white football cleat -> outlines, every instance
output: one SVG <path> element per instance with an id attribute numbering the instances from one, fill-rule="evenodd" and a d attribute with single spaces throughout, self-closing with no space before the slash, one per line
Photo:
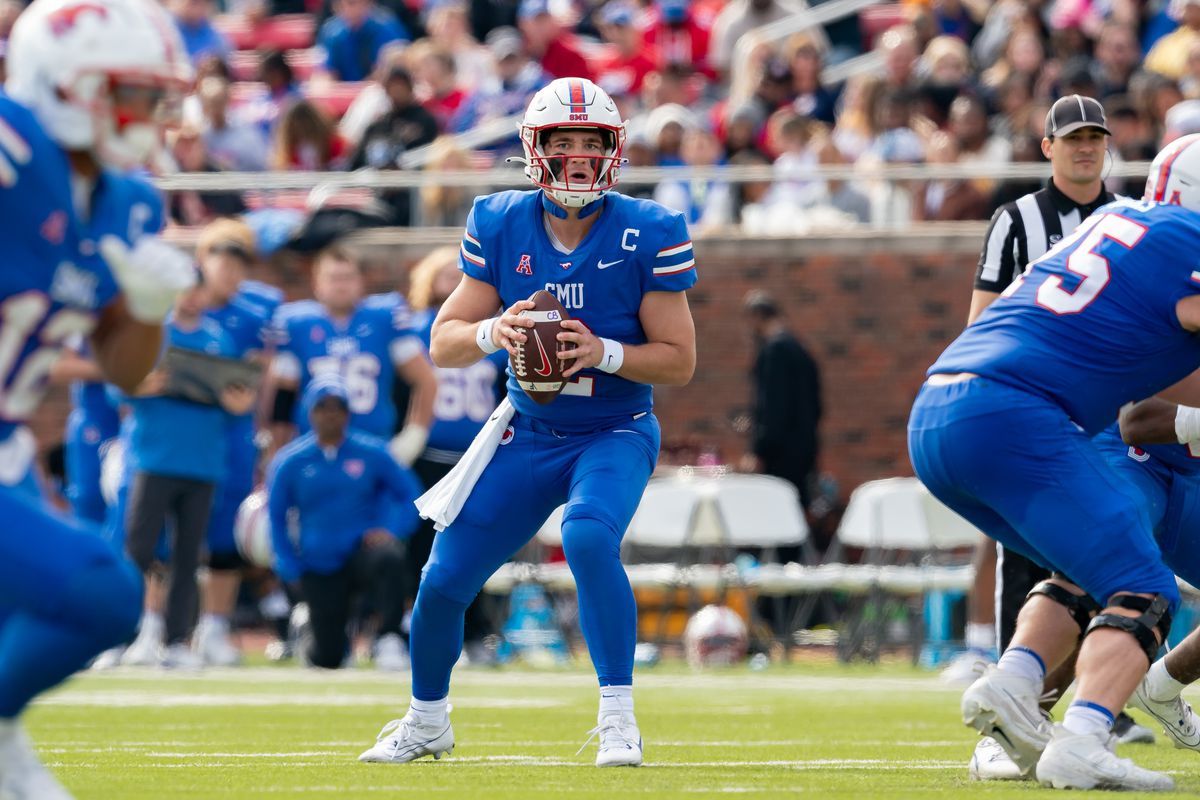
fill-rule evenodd
<path id="1" fill-rule="evenodd" d="M 242 661 L 242 654 L 232 642 L 227 628 L 223 625 L 201 621 L 193 635 L 192 649 L 195 654 L 204 665 L 221 667 L 238 666 Z"/>
<path id="2" fill-rule="evenodd" d="M 1200 719 L 1187 701 L 1180 696 L 1161 701 L 1153 699 L 1149 693 L 1146 679 L 1142 680 L 1129 700 L 1130 705 L 1148 714 L 1162 725 L 1164 731 L 1172 740 L 1176 748 L 1200 751 Z"/>
<path id="3" fill-rule="evenodd" d="M 1052 736 L 1036 766 L 1037 779 L 1042 786 L 1059 789 L 1100 789 L 1146 791 L 1169 791 L 1175 788 L 1173 779 L 1167 775 L 1139 767 L 1129 759 L 1118 758 L 1109 748 L 1111 735 L 1103 733 L 1076 734 L 1055 723 Z"/>
<path id="4" fill-rule="evenodd" d="M 989 666 L 983 675 L 964 692 L 961 704 L 963 722 L 981 734 L 995 739 L 1008 753 L 1023 776 L 1031 776 L 1041 753 L 1050 737 L 1050 727 L 1040 709 L 1039 702 L 1042 691 L 1042 682 L 1000 670 L 994 666 Z"/>
<path id="5" fill-rule="evenodd" d="M 634 719 L 627 715 L 611 714 L 600 719 L 597 726 L 590 730 L 588 738 L 576 754 L 581 753 L 593 739 L 599 736 L 599 748 L 595 763 L 597 767 L 630 766 L 641 766 L 643 762 L 643 742 L 638 728 Z"/>
<path id="6" fill-rule="evenodd" d="M 1119 744 L 1152 744 L 1156 741 L 1153 730 L 1136 722 L 1130 715 L 1123 711 L 1116 715 L 1111 731 Z"/>
<path id="7" fill-rule="evenodd" d="M 38 759 L 30 742 L 16 721 L 2 721 L 0 725 L 0 800 L 72 800 L 72 796 L 54 777 Z"/>
<path id="8" fill-rule="evenodd" d="M 971 780 L 982 781 L 1004 781 L 1031 780 L 1032 776 L 1022 775 L 1021 771 L 1005 750 L 995 739 L 986 736 L 979 739 L 969 763 L 968 774 Z"/>
<path id="9" fill-rule="evenodd" d="M 403 718 L 391 721 L 384 726 L 377 738 L 377 743 L 360 755 L 358 761 L 370 763 L 406 763 L 431 754 L 435 760 L 451 753 L 455 744 L 453 731 L 447 715 L 444 721 L 435 725 L 426 725 L 419 722 L 411 712 Z"/>
<path id="10" fill-rule="evenodd" d="M 980 677 L 989 665 L 993 664 L 997 661 L 992 653 L 976 648 L 971 648 L 959 654 L 953 658 L 939 676 L 939 680 L 944 684 L 967 687 Z"/>
<path id="11" fill-rule="evenodd" d="M 164 630 L 161 621 L 153 621 L 144 617 L 142 625 L 135 640 L 125 651 L 121 659 L 121 664 L 128 666 L 158 666 L 162 660 L 162 654 Z"/>
<path id="12" fill-rule="evenodd" d="M 119 645 L 102 652 L 95 658 L 90 666 L 91 670 L 105 670 L 112 669 L 122 664 L 122 659 L 127 647 L 123 645 Z"/>
<path id="13" fill-rule="evenodd" d="M 376 669 L 381 671 L 394 672 L 407 671 L 410 667 L 410 658 L 402 637 L 392 632 L 379 637 L 375 643 L 374 654 L 374 662 Z"/>

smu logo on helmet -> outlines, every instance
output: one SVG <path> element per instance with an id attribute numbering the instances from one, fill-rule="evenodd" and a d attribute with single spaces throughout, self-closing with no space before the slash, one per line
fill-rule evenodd
<path id="1" fill-rule="evenodd" d="M 584 122 L 589 120 L 588 114 L 584 113 L 570 113 L 568 119 L 572 122 L 580 121 Z"/>
<path id="2" fill-rule="evenodd" d="M 63 7 L 48 15 L 47 20 L 51 30 L 55 36 L 62 36 L 71 30 L 77 23 L 77 18 L 84 12 L 91 11 L 96 13 L 103 18 L 107 17 L 108 11 L 104 6 L 98 3 L 84 2 L 78 4 Z"/>

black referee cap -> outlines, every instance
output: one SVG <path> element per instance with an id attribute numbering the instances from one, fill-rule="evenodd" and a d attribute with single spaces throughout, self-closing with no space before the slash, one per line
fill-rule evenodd
<path id="1" fill-rule="evenodd" d="M 1045 119 L 1045 138 L 1052 138 L 1066 135 L 1077 130 L 1088 127 L 1096 128 L 1111 136 L 1103 107 L 1098 101 L 1090 97 L 1074 94 L 1059 99 L 1052 106 Z"/>

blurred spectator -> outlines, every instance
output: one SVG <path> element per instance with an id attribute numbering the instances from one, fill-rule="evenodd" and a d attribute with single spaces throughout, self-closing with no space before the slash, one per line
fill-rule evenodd
<path id="1" fill-rule="evenodd" d="M 1150 134 L 1147 124 L 1138 113 L 1129 97 L 1125 95 L 1115 95 L 1104 102 L 1110 132 L 1109 153 L 1115 163 L 1134 161 L 1152 160 L 1159 149 Z M 1117 194 L 1135 197 L 1140 196 L 1145 184 L 1140 178 L 1109 178 L 1105 183 L 1109 190 Z"/>
<path id="2" fill-rule="evenodd" d="M 1187 69 L 1184 75 L 1179 79 L 1179 86 L 1185 97 L 1189 99 L 1200 98 L 1200 37 L 1191 46 L 1188 52 Z"/>
<path id="3" fill-rule="evenodd" d="M 24 9 L 25 5 L 19 0 L 3 0 L 0 4 L 0 40 L 7 41 L 11 33 L 12 27 L 17 18 Z"/>
<path id="4" fill-rule="evenodd" d="M 475 38 L 480 41 L 484 41 L 490 32 L 499 27 L 515 27 L 517 20 L 517 11 L 520 0 L 466 0 L 469 11 L 471 30 Z"/>
<path id="5" fill-rule="evenodd" d="M 550 13 L 548 0 L 521 0 L 518 12 L 518 27 L 523 37 L 527 53 L 553 78 L 579 77 L 592 79 L 592 71 L 586 60 L 558 20 Z"/>
<path id="6" fill-rule="evenodd" d="M 1135 30 L 1130 26 L 1116 22 L 1107 22 L 1102 27 L 1095 46 L 1094 57 L 1094 73 L 1101 99 L 1127 91 L 1130 78 L 1141 65 L 1141 52 Z"/>
<path id="7" fill-rule="evenodd" d="M 455 61 L 451 52 L 427 40 L 420 40 L 409 49 L 408 58 L 415 81 L 415 89 L 418 100 L 436 119 L 440 132 L 448 129 L 450 120 L 466 99 L 466 92 L 459 88 L 457 81 Z"/>
<path id="8" fill-rule="evenodd" d="M 1156 141 L 1161 137 L 1165 129 L 1166 117 L 1169 110 L 1185 98 L 1175 81 L 1159 73 L 1144 71 L 1134 75 L 1131 81 L 1129 94 L 1137 104 L 1139 112 L 1151 126 L 1153 136 Z"/>
<path id="9" fill-rule="evenodd" d="M 914 208 L 914 221 L 927 221 L 983 220 L 990 216 L 989 196 L 983 192 L 971 181 L 962 179 L 935 179 L 927 181 Z M 958 141 L 953 135 L 945 131 L 935 131 L 926 148 L 926 162 L 930 164 L 952 164 L 959 163 Z"/>
<path id="10" fill-rule="evenodd" d="M 370 75 L 384 46 L 392 42 L 409 40 L 410 34 L 392 13 L 379 7 L 371 0 L 333 0 L 334 15 L 321 26 L 317 43 L 323 54 L 323 72 L 335 80 L 346 81 L 363 81 Z"/>
<path id="11" fill-rule="evenodd" d="M 641 32 L 634 25 L 634 8 L 622 0 L 616 0 L 604 6 L 599 15 L 600 30 L 606 42 L 612 44 L 615 50 L 614 56 L 598 68 L 596 83 L 612 97 L 641 94 L 646 75 L 656 68 L 655 62 L 646 52 L 647 48 Z"/>
<path id="12" fill-rule="evenodd" d="M 822 124 L 790 111 L 780 111 L 768 124 L 768 138 L 770 151 L 779 153 L 774 162 L 774 182 L 770 194 L 770 202 L 775 203 L 788 203 L 798 208 L 810 204 L 809 199 L 816 190 L 817 181 L 812 179 L 812 170 L 818 163 L 818 146 L 827 133 Z"/>
<path id="13" fill-rule="evenodd" d="M 460 228 L 465 225 L 468 214 L 473 204 L 476 190 L 470 187 L 455 186 L 445 183 L 436 183 L 422 186 L 420 190 L 420 211 L 419 224 L 423 227 L 447 227 Z M 444 136 L 433 141 L 431 157 L 425 167 L 426 172 L 434 173 L 452 170 L 465 170 L 473 168 L 469 153 L 457 147 L 452 137 Z"/>
<path id="14" fill-rule="evenodd" d="M 685 65 L 673 65 L 650 73 L 645 78 L 640 103 L 642 109 L 649 110 L 668 104 L 691 105 L 700 98 L 700 87 L 693 78 L 693 72 Z"/>
<path id="15" fill-rule="evenodd" d="M 875 108 L 884 90 L 883 79 L 873 75 L 858 75 L 848 81 L 840 99 L 841 110 L 838 114 L 833 136 L 835 143 L 843 155 L 853 163 L 866 152 L 880 132 L 876 123 Z"/>
<path id="16" fill-rule="evenodd" d="M 684 214 L 690 226 L 703 229 L 731 224 L 733 220 L 733 190 L 727 181 L 710 178 L 689 178 L 682 180 L 665 180 L 659 184 L 653 198 L 656 202 Z M 683 134 L 680 153 L 685 167 L 710 167 L 719 165 L 722 161 L 721 143 L 712 132 L 699 126 L 694 126 Z"/>
<path id="17" fill-rule="evenodd" d="M 1012 149 L 1011 163 L 1030 163 L 1045 164 L 1046 160 L 1041 148 L 1043 133 L 1040 129 L 1036 135 L 1023 131 L 1010 137 Z M 996 209 L 1008 202 L 1012 202 L 1025 195 L 1041 190 L 1045 183 L 1037 179 L 1007 180 L 999 183 L 992 195 L 988 204 L 988 209 Z M 1037 113 L 1044 124 L 1044 118 L 1049 109 L 1049 104 L 1037 107 Z M 1139 181 L 1144 187 L 1144 180 Z"/>
<path id="18" fill-rule="evenodd" d="M 1184 75 L 1187 65 L 1187 57 L 1192 45 L 1200 36 L 1200 0 L 1171 0 L 1168 13 L 1180 23 L 1174 31 L 1158 40 L 1145 56 L 1144 65 L 1146 69 L 1176 80 Z"/>
<path id="19" fill-rule="evenodd" d="M 756 28 L 788 17 L 800 10 L 795 4 L 786 0 L 731 0 L 717 16 L 712 25 L 709 58 L 709 65 L 727 79 L 733 66 L 732 61 L 736 44 L 741 37 Z"/>
<path id="20" fill-rule="evenodd" d="M 487 43 L 496 60 L 496 75 L 468 96 L 451 122 L 451 129 L 455 132 L 465 131 L 480 124 L 524 112 L 534 94 L 553 79 L 541 66 L 526 55 L 519 32 L 512 28 L 499 28 L 488 34 Z M 514 124 L 512 136 L 503 140 L 502 149 L 515 147 L 518 142 Z"/>
<path id="21" fill-rule="evenodd" d="M 192 190 L 172 191 L 168 196 L 169 216 L 175 223 L 192 226 L 205 224 L 217 217 L 238 215 L 247 209 L 238 192 L 200 192 Z M 168 134 L 168 143 L 173 157 L 180 171 L 185 172 L 208 173 L 221 171 L 208 158 L 201 133 L 195 126 L 185 125 L 179 129 Z"/>
<path id="22" fill-rule="evenodd" d="M 924 160 L 924 143 L 911 126 L 913 111 L 912 96 L 903 89 L 887 88 L 882 92 L 875 110 L 875 126 L 880 133 L 857 164 L 868 172 L 873 165 L 920 163 Z M 879 180 L 872 184 L 870 195 L 872 208 L 871 222 L 879 226 L 906 225 L 913 217 L 913 188 L 905 181 Z"/>
<path id="23" fill-rule="evenodd" d="M 996 0 L 988 10 L 982 27 L 972 42 L 972 53 L 976 64 L 985 69 L 995 64 L 1002 56 L 1013 33 L 1027 26 L 1032 26 L 1035 31 L 1040 27 L 1040 19 L 1026 0 Z"/>
<path id="24" fill-rule="evenodd" d="M 1068 96 L 1072 94 L 1079 94 L 1083 96 L 1094 97 L 1099 94 L 1099 87 L 1095 79 L 1090 60 L 1085 56 L 1075 56 L 1062 63 L 1056 86 L 1055 94 L 1062 96 Z"/>
<path id="25" fill-rule="evenodd" d="M 1200 133 L 1200 100 L 1184 100 L 1171 108 L 1166 115 L 1163 133 L 1160 144 L 1164 146 L 1172 141 L 1183 136 L 1194 133 Z"/>
<path id="26" fill-rule="evenodd" d="M 367 127 L 386 113 L 390 106 L 384 83 L 389 72 L 393 66 L 408 67 L 408 47 L 402 43 L 393 43 L 384 47 L 381 52 L 370 82 L 356 96 L 338 123 L 338 131 L 345 141 L 352 144 L 360 141 Z"/>
<path id="27" fill-rule="evenodd" d="M 724 125 L 724 141 L 726 157 L 731 158 L 738 153 L 746 151 L 762 152 L 760 144 L 765 133 L 766 116 L 759 105 L 752 103 L 746 103 L 729 113 Z M 726 105 L 725 110 L 729 112 L 730 107 Z"/>
<path id="28" fill-rule="evenodd" d="M 242 122 L 233 118 L 230 112 L 230 82 L 224 78 L 213 74 L 200 80 L 197 93 L 204 121 L 203 136 L 207 157 L 217 169 L 225 171 L 260 171 L 266 168 L 267 139 L 257 125 Z"/>
<path id="29" fill-rule="evenodd" d="M 408 668 L 408 655 L 401 635 L 406 581 L 405 548 L 400 538 L 410 536 L 418 520 L 411 504 L 422 491 L 414 474 L 391 458 L 384 441 L 349 429 L 349 396 L 344 380 L 335 373 L 314 379 L 304 393 L 303 406 L 313 431 L 278 451 L 269 468 L 267 498 L 278 577 L 297 588 L 309 611 L 309 627 L 300 640 L 301 660 L 313 666 L 334 670 L 344 665 L 351 653 L 347 631 L 353 594 L 368 593 L 371 606 L 380 616 L 374 650 L 377 669 L 392 671 Z M 403 517 L 404 530 L 389 529 L 382 520 L 392 520 L 384 500 L 411 510 Z M 298 541 L 288 535 L 290 514 L 298 521 Z"/>
<path id="30" fill-rule="evenodd" d="M 919 43 L 915 29 L 909 25 L 899 25 L 889 29 L 882 34 L 876 49 L 884 56 L 884 78 L 886 85 L 892 88 L 913 88 L 916 84 L 916 68 L 920 54 Z"/>
<path id="31" fill-rule="evenodd" d="M 971 95 L 961 95 L 953 102 L 950 109 L 949 130 L 956 140 L 959 163 L 998 166 L 1008 163 L 1011 159 L 1011 145 L 1006 139 L 990 134 L 986 108 L 980 99 Z M 994 190 L 994 180 L 981 178 L 976 180 L 976 186 L 985 197 Z"/>
<path id="32" fill-rule="evenodd" d="M 277 127 L 269 161 L 271 169 L 283 171 L 291 170 L 318 171 L 340 168 L 340 163 L 346 156 L 346 144 L 323 112 L 309 100 L 302 100 L 290 106 L 281 118 Z"/>
<path id="33" fill-rule="evenodd" d="M 745 225 L 747 209 L 751 209 L 751 213 L 767 201 L 772 185 L 769 180 L 760 180 L 748 181 L 744 180 L 733 184 L 733 206 L 732 211 L 734 222 Z M 756 166 L 766 166 L 772 163 L 760 150 L 744 149 L 731 156 L 729 160 L 730 167 Z"/>
<path id="34" fill-rule="evenodd" d="M 457 85 L 466 92 L 482 85 L 494 75 L 495 67 L 493 56 L 473 34 L 466 8 L 462 0 L 447 0 L 436 3 L 428 12 L 428 23 L 429 37 L 431 42 L 454 56 Z M 503 25 L 511 26 L 515 21 L 515 0 L 513 0 L 514 13 Z M 494 26 L 489 26 L 480 37 L 487 34 Z"/>
<path id="35" fill-rule="evenodd" d="M 412 78 L 408 71 L 399 66 L 393 66 L 384 83 L 391 105 L 390 110 L 367 129 L 350 162 L 350 169 L 370 168 L 381 170 L 401 170 L 400 159 L 406 151 L 432 143 L 438 134 L 437 120 L 416 101 Z M 404 226 L 411 225 L 410 189 L 381 191 L 380 198 L 391 210 L 394 224 Z"/>
<path id="36" fill-rule="evenodd" d="M 788 64 L 792 80 L 790 92 L 793 98 L 793 107 L 797 113 L 832 125 L 835 121 L 835 113 L 836 94 L 823 86 L 821 82 L 821 73 L 824 65 L 821 51 L 813 39 L 805 34 L 797 34 L 788 43 Z"/>
<path id="37" fill-rule="evenodd" d="M 1004 49 L 997 60 L 981 73 L 981 81 L 986 89 L 995 91 L 1013 75 L 1040 76 L 1045 62 L 1045 51 L 1042 39 L 1036 28 L 1026 25 L 1014 29 L 1005 41 Z"/>
<path id="38" fill-rule="evenodd" d="M 921 112 L 939 126 L 946 122 L 951 104 L 960 91 L 969 90 L 974 81 L 968 48 L 963 40 L 953 36 L 943 35 L 932 39 L 924 51 L 919 67 L 921 78 L 918 93 L 922 101 Z"/>
<path id="39" fill-rule="evenodd" d="M 1017 133 L 1029 129 L 1030 106 L 1033 100 L 1033 83 L 1030 76 L 1020 73 L 1013 73 L 998 87 L 994 99 L 994 104 L 997 108 L 997 113 L 993 118 L 993 130 L 996 135 L 1008 138 Z"/>
<path id="40" fill-rule="evenodd" d="M 980 22 L 986 13 L 988 6 L 987 0 L 936 0 L 929 4 L 938 34 L 953 36 L 965 42 L 970 42 L 980 29 Z"/>
<path id="41" fill-rule="evenodd" d="M 692 113 L 685 107 L 675 104 L 666 104 L 653 109 L 646 115 L 644 125 L 646 137 L 657 155 L 657 166 L 680 166 L 684 164 L 681 149 L 685 132 L 697 126 L 697 121 Z"/>
<path id="42" fill-rule="evenodd" d="M 228 40 L 213 26 L 212 19 L 216 12 L 212 0 L 172 0 L 171 7 L 176 24 L 192 62 L 196 64 L 205 56 L 215 55 L 223 59 L 227 57 L 232 49 Z"/>
<path id="43" fill-rule="evenodd" d="M 299 86 L 283 52 L 278 50 L 267 50 L 260 52 L 260 64 L 258 70 L 258 81 L 264 86 L 260 93 L 248 97 L 240 106 L 238 110 L 239 120 L 258 125 L 264 136 L 269 136 L 283 111 L 288 105 L 302 98 Z"/>
<path id="44" fill-rule="evenodd" d="M 657 0 L 656 5 L 658 13 L 653 22 L 645 31 L 645 41 L 648 54 L 655 59 L 657 68 L 662 69 L 671 66 L 684 66 L 704 76 L 709 80 L 716 80 L 717 75 L 709 60 L 710 46 L 710 30 L 697 16 L 691 8 L 688 0 Z"/>
<path id="45" fill-rule="evenodd" d="M 627 161 L 627 165 L 631 167 L 656 167 L 657 154 L 643 126 L 631 124 L 629 129 L 623 154 Z M 623 179 L 618 186 L 617 191 L 631 197 L 646 199 L 653 199 L 656 186 L 651 183 L 636 183 Z"/>

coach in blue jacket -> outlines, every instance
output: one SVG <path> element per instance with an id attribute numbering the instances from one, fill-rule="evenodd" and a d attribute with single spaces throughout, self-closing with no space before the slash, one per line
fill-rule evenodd
<path id="1" fill-rule="evenodd" d="M 280 450 L 271 464 L 268 477 L 269 511 L 277 575 L 287 583 L 297 583 L 308 608 L 313 641 L 306 655 L 311 665 L 337 669 L 348 653 L 347 627 L 351 596 L 355 591 L 366 591 L 382 617 L 375 649 L 376 665 L 389 670 L 407 667 L 407 652 L 399 633 L 404 610 L 405 551 L 399 538 L 412 534 L 418 519 L 412 503 L 422 490 L 415 476 L 389 456 L 385 441 L 348 429 L 349 411 L 346 384 L 337 376 L 323 376 L 311 381 L 302 399 L 311 425 L 311 432 Z M 298 519 L 298 542 L 289 535 L 288 516 L 294 508 Z M 399 519 L 387 499 L 396 501 L 410 512 Z"/>

